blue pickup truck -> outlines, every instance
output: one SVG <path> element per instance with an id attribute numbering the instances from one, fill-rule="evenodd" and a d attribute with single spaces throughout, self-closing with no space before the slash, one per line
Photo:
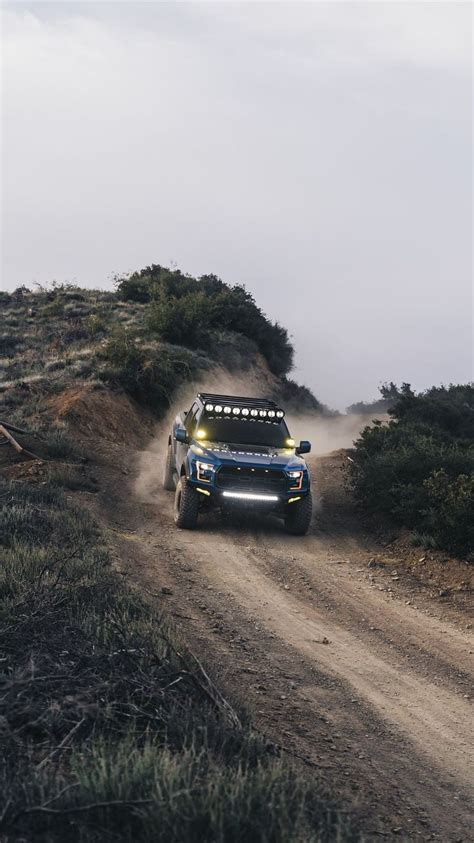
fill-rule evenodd
<path id="1" fill-rule="evenodd" d="M 177 527 L 194 530 L 200 513 L 216 507 L 220 510 L 242 508 L 274 513 L 283 517 L 286 530 L 295 535 L 303 535 L 309 530 L 312 514 L 312 502 L 309 470 L 301 455 L 310 453 L 311 443 L 302 440 L 297 447 L 291 436 L 285 421 L 285 412 L 272 400 L 199 393 L 188 412 L 178 413 L 169 436 L 163 483 L 166 490 L 175 492 L 174 519 Z"/>

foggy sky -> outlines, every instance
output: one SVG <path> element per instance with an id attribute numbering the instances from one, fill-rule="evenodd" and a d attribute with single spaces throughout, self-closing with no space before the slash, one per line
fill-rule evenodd
<path id="1" fill-rule="evenodd" d="M 290 329 L 297 352 L 296 378 L 308 384 L 320 399 L 340 409 L 355 400 L 375 398 L 381 380 L 409 381 L 417 388 L 472 379 L 471 150 L 471 4 L 406 2 L 250 3 L 5 3 L 3 14 L 3 285 L 8 289 L 36 282 L 71 281 L 88 286 L 111 286 L 111 276 L 155 263 L 174 264 L 193 275 L 214 272 L 230 283 L 243 282 L 268 315 Z"/>

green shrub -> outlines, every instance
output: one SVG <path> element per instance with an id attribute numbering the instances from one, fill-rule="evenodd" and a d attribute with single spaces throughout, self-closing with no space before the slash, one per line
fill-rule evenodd
<path id="1" fill-rule="evenodd" d="M 160 335 L 165 341 L 178 345 L 184 345 L 191 348 L 208 348 L 210 336 L 209 329 L 211 325 L 208 300 L 203 292 L 193 292 L 186 296 L 179 298 L 172 297 L 166 298 L 162 296 L 152 304 L 149 317 L 149 328 Z"/>
<path id="2" fill-rule="evenodd" d="M 474 550 L 474 472 L 469 475 L 461 474 L 451 480 L 446 472 L 441 469 L 433 473 L 424 483 L 424 487 L 427 493 L 427 508 L 424 514 L 426 526 L 440 546 L 460 555 L 470 555 Z"/>
<path id="3" fill-rule="evenodd" d="M 168 342 L 193 348 L 212 349 L 215 332 L 236 332 L 255 342 L 268 364 L 271 371 L 277 375 L 286 375 L 292 369 L 294 351 L 285 328 L 269 320 L 257 305 L 252 295 L 241 285 L 230 286 L 214 275 L 205 275 L 198 279 L 185 275 L 178 270 L 171 270 L 157 265 L 153 265 L 117 281 L 117 293 L 124 300 L 151 303 L 149 322 L 150 329 Z"/>
<path id="4" fill-rule="evenodd" d="M 473 535 L 469 517 L 474 471 L 474 389 L 473 385 L 434 388 L 416 396 L 406 383 L 390 412 L 392 419 L 388 425 L 377 422 L 371 427 L 366 427 L 357 441 L 352 455 L 351 472 L 352 485 L 357 499 L 370 513 L 388 515 L 399 523 L 414 529 L 419 533 L 434 537 L 439 546 L 463 554 L 472 552 Z"/>
<path id="5" fill-rule="evenodd" d="M 102 379 L 119 385 L 130 395 L 142 404 L 149 407 L 159 415 L 171 405 L 172 396 L 176 388 L 182 383 L 193 378 L 196 372 L 196 359 L 184 349 L 170 349 L 164 345 L 151 349 L 140 347 L 137 343 L 136 337 L 123 329 L 117 329 L 108 341 L 101 354 L 107 365 L 99 372 Z"/>

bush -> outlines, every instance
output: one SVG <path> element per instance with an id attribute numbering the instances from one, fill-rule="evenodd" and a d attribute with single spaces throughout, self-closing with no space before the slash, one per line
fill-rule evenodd
<path id="1" fill-rule="evenodd" d="M 207 300 L 205 294 L 201 292 L 195 292 L 181 298 L 172 297 L 168 298 L 163 296 L 151 305 L 149 320 L 149 326 L 152 331 L 158 333 L 165 341 L 178 345 L 184 345 L 191 348 L 206 348 L 209 344 L 210 335 L 209 330 L 211 322 Z"/>
<path id="2" fill-rule="evenodd" d="M 351 479 L 356 498 L 370 513 L 388 515 L 401 524 L 433 537 L 441 547 L 466 555 L 473 551 L 473 536 L 469 511 L 474 473 L 474 387 L 470 385 L 433 388 L 416 396 L 406 383 L 389 413 L 393 417 L 388 426 L 377 421 L 373 427 L 366 427 L 355 444 L 351 466 Z"/>
<path id="3" fill-rule="evenodd" d="M 230 286 L 214 275 L 205 275 L 198 279 L 185 275 L 178 270 L 171 270 L 157 265 L 153 265 L 117 281 L 117 291 L 120 298 L 131 301 L 151 303 L 149 322 L 150 328 L 168 342 L 193 348 L 212 348 L 214 331 L 236 332 L 257 343 L 259 350 L 266 359 L 271 371 L 278 376 L 287 374 L 292 369 L 294 351 L 285 328 L 270 321 L 256 304 L 252 295 L 241 285 Z"/>
<path id="4" fill-rule="evenodd" d="M 196 371 L 196 359 L 188 352 L 183 349 L 170 349 L 163 345 L 152 349 L 140 347 L 135 337 L 123 329 L 117 329 L 107 343 L 101 355 L 107 364 L 100 373 L 101 379 L 118 384 L 131 396 L 160 415 L 171 405 L 173 392 L 184 381 L 192 379 Z"/>
<path id="5" fill-rule="evenodd" d="M 467 475 L 462 474 L 451 480 L 445 470 L 434 471 L 424 483 L 427 494 L 428 507 L 425 513 L 425 520 L 427 527 L 439 545 L 455 553 L 462 555 L 470 555 L 474 550 L 474 473 Z"/>

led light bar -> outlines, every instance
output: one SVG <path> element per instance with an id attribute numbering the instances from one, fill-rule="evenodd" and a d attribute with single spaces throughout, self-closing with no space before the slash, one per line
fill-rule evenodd
<path id="1" fill-rule="evenodd" d="M 249 417 L 256 419 L 279 421 L 285 417 L 285 411 L 277 407 L 269 401 L 266 408 L 264 399 L 232 399 L 226 396 L 229 403 L 213 403 L 219 396 L 201 396 L 205 399 L 204 408 L 207 413 L 220 415 Z M 247 407 L 244 402 L 249 402 Z M 212 398 L 213 400 L 207 400 Z"/>
<path id="2" fill-rule="evenodd" d="M 273 502 L 278 502 L 279 498 L 275 495 L 271 495 L 251 493 L 238 492 L 224 491 L 222 496 L 229 498 L 247 500 L 251 500 Z"/>

